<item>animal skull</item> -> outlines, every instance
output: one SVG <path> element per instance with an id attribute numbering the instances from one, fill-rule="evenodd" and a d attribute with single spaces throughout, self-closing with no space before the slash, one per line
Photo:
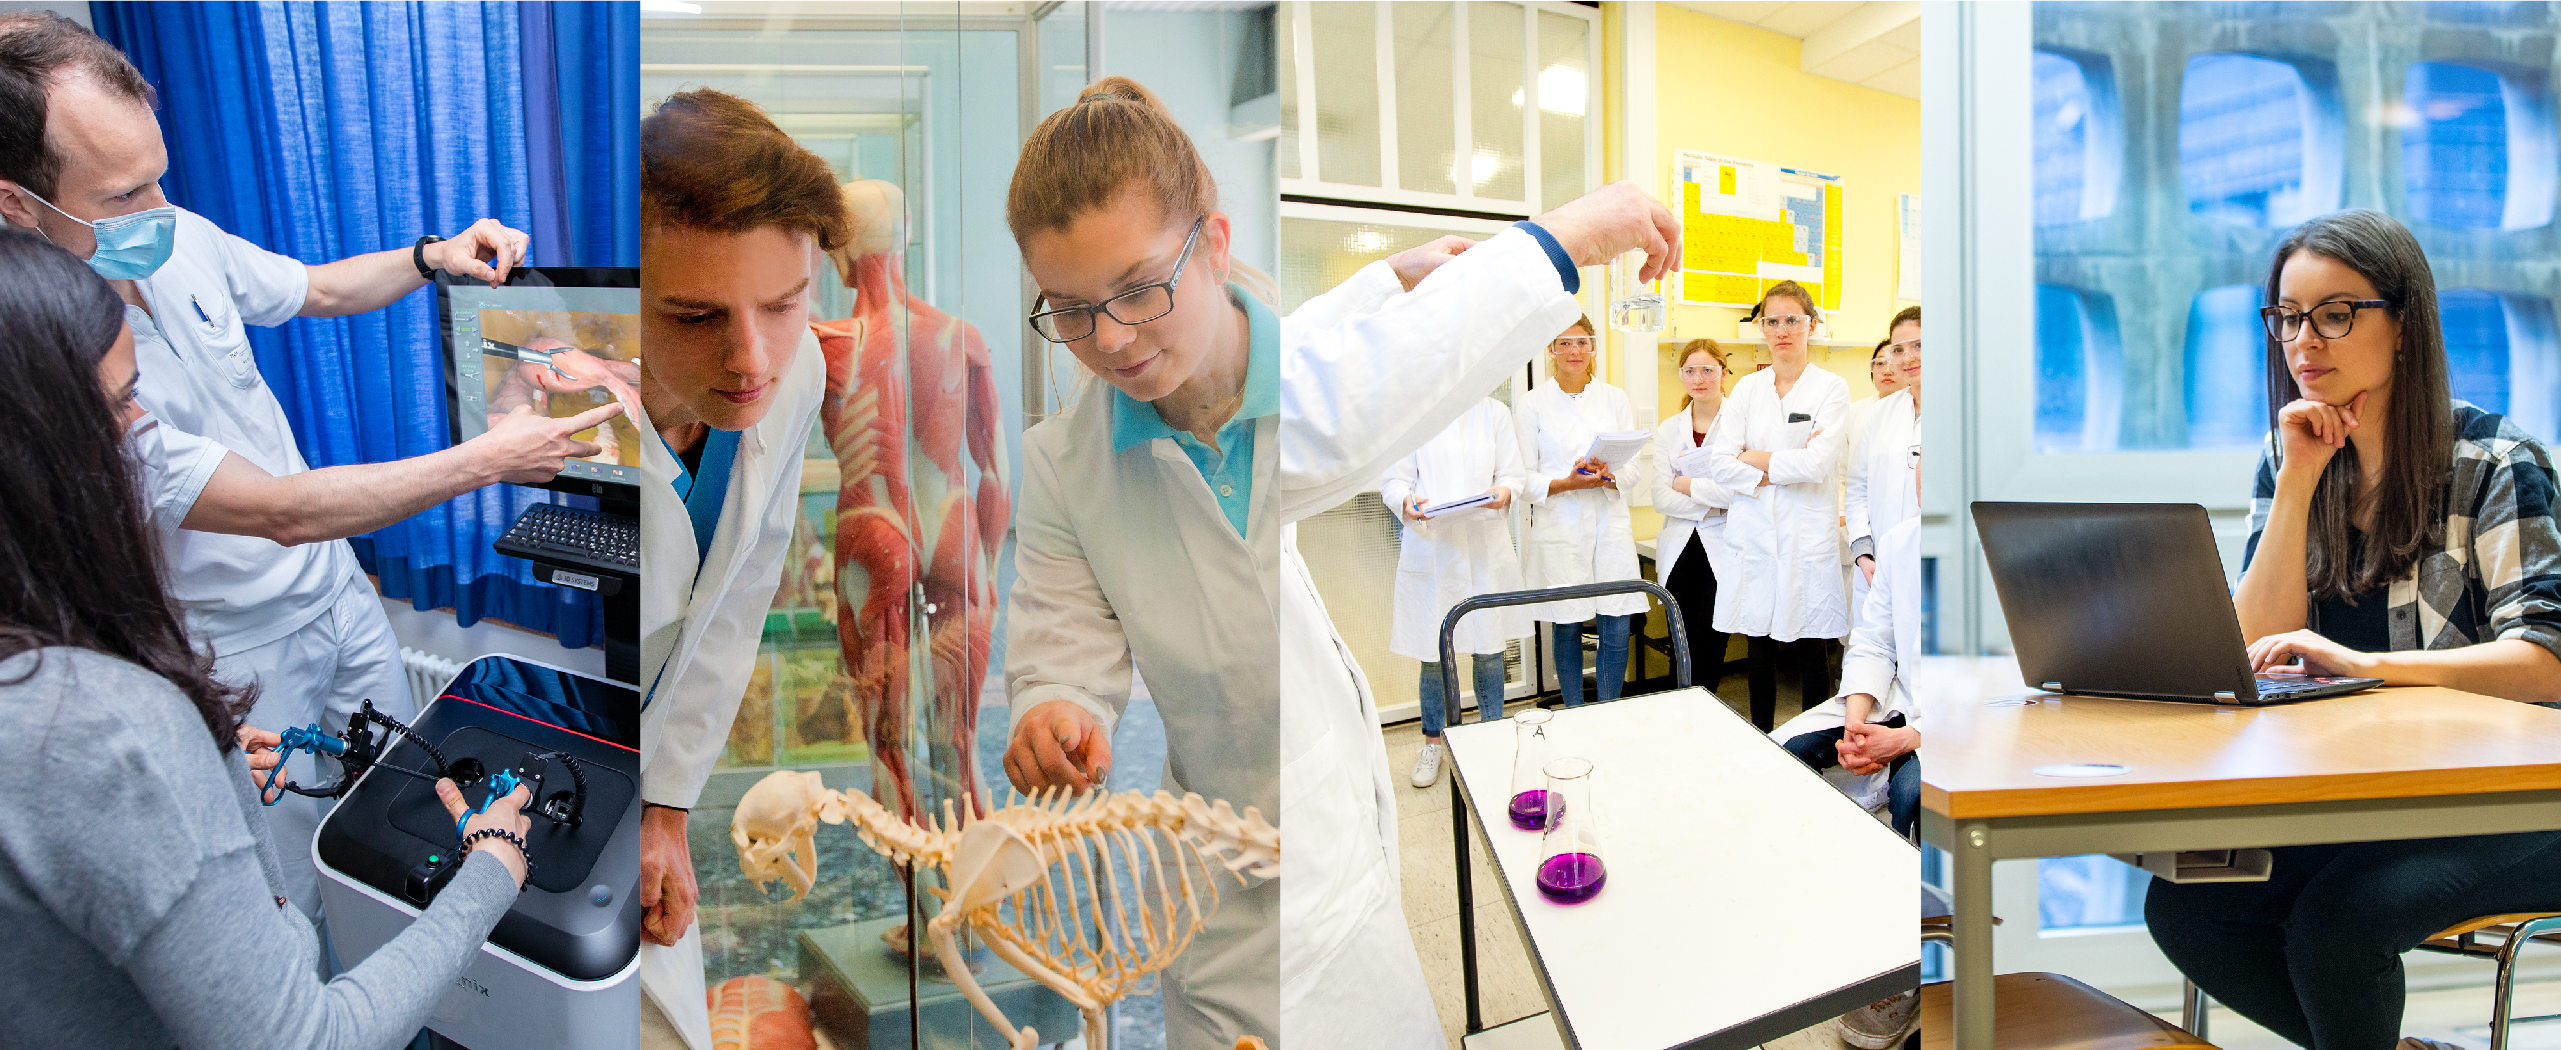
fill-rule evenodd
<path id="1" fill-rule="evenodd" d="M 814 884 L 816 860 L 813 838 L 822 799 L 835 793 L 824 788 L 818 771 L 782 771 L 762 779 L 742 797 L 734 813 L 731 837 L 740 855 L 742 872 L 761 889 L 777 878 L 792 886 L 794 902 L 805 896 Z"/>

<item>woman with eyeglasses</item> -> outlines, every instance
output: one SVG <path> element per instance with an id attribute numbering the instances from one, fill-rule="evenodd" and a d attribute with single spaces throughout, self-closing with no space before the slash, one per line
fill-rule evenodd
<path id="1" fill-rule="evenodd" d="M 1840 559 L 1841 530 L 1832 481 L 1843 442 L 1850 401 L 1847 381 L 1809 363 L 1809 346 L 1819 316 L 1810 293 L 1791 280 L 1769 288 L 1749 315 L 1766 341 L 1773 364 L 1739 380 L 1718 417 L 1709 476 L 1734 492 L 1724 536 L 1731 575 L 1721 576 L 1714 625 L 1719 630 L 1748 636 L 1750 649 L 1748 673 L 1753 722 L 1766 732 L 1775 724 L 1778 667 L 1784 659 L 1798 674 L 1803 708 L 1814 708 L 1831 695 L 1826 643 L 1848 633 L 1847 592 Z"/>
<path id="2" fill-rule="evenodd" d="M 1007 198 L 1007 219 L 1038 292 L 1029 321 L 1042 338 L 1066 347 L 1094 378 L 1068 406 L 1025 433 L 1004 671 L 1013 725 L 1004 768 L 1019 789 L 1100 787 L 1111 764 L 1111 734 L 1141 677 L 1165 725 L 1165 787 L 1254 807 L 1280 823 L 1287 843 L 1280 879 L 1222 891 L 1222 908 L 1167 974 L 1167 1044 L 1177 1050 L 1227 1050 L 1244 1034 L 1292 1047 L 1441 1047 L 1445 1039 L 1401 907 L 1394 790 L 1372 696 L 1326 613 L 1295 542 L 1294 524 L 1372 488 L 1390 466 L 1453 424 L 1575 315 L 1579 268 L 1645 247 L 1649 274 L 1677 267 L 1677 230 L 1668 211 L 1625 183 L 1605 188 L 1476 244 L 1450 237 L 1381 260 L 1280 318 L 1232 255 L 1234 231 L 1211 174 L 1180 125 L 1150 91 L 1123 77 L 1095 82 L 1026 138 Z"/>
<path id="3" fill-rule="evenodd" d="M 1704 474 L 1704 463 L 1681 464 L 1682 457 L 1692 456 L 1706 444 L 1727 398 L 1723 387 L 1729 375 L 1724 350 L 1712 339 L 1698 338 L 1685 345 L 1677 372 L 1686 392 L 1682 409 L 1658 425 L 1654 438 L 1653 507 L 1666 518 L 1656 536 L 1657 579 L 1679 605 L 1689 645 L 1694 684 L 1713 690 L 1721 677 L 1728 635 L 1713 626 L 1718 581 L 1716 564 L 1722 557 L 1722 534 L 1732 493 Z"/>
<path id="4" fill-rule="evenodd" d="M 1527 523 L 1524 529 L 1524 569 L 1528 588 L 1539 589 L 1641 578 L 1625 491 L 1610 465 L 1587 455 L 1597 434 L 1634 430 L 1634 417 L 1624 390 L 1596 378 L 1596 334 L 1588 317 L 1581 317 L 1549 342 L 1550 378 L 1518 398 L 1513 410 L 1526 474 Z M 1597 692 L 1599 701 L 1615 700 L 1623 689 L 1632 624 L 1649 606 L 1642 592 L 1550 602 L 1529 607 L 1533 619 L 1550 624 L 1551 652 L 1564 706 L 1573 707 L 1585 702 L 1582 641 L 1591 622 L 1598 619 Z"/>
<path id="5" fill-rule="evenodd" d="M 2267 371 L 2273 419 L 2254 485 L 2252 531 L 2234 600 L 2254 669 L 2375 677 L 2391 684 L 2436 685 L 2549 706 L 2561 696 L 2561 532 L 2553 522 L 2554 471 L 2544 446 L 2503 418 L 2452 397 L 2434 279 L 2419 242 L 2397 221 L 2378 212 L 2354 209 L 2301 224 L 2277 248 L 2267 279 Z M 2308 1048 L 2385 1048 L 2399 1040 L 2404 987 L 2399 956 L 2436 931 L 2479 915 L 2561 911 L 2561 831 L 2276 848 L 2272 877 L 2258 884 L 2152 884 L 2145 919 L 2162 951 L 2211 996 L 2278 1035 Z"/>

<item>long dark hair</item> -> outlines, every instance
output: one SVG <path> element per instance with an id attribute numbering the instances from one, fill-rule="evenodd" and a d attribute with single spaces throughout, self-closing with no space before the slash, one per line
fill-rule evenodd
<path id="1" fill-rule="evenodd" d="M 2401 223 L 2378 211 L 2357 209 L 2323 215 L 2299 225 L 2277 249 L 2268 271 L 2266 303 L 2279 302 L 2281 270 L 2296 252 L 2309 252 L 2341 262 L 2371 283 L 2400 328 L 2383 428 L 2387 461 L 2374 491 L 2360 492 L 2362 473 L 2353 443 L 2333 455 L 2317 483 L 2309 511 L 2305 575 L 2313 598 L 2345 598 L 2381 587 L 2409 572 L 2430 544 L 2441 542 L 2447 481 L 2455 435 L 2447 364 L 2433 275 L 2420 244 Z M 2284 405 L 2304 396 L 2288 368 L 2282 344 L 2270 337 L 2266 345 L 2269 421 L 2273 433 Z M 2360 564 L 2350 564 L 2350 529 L 2359 506 L 2369 501 L 2375 511 Z"/>
<path id="2" fill-rule="evenodd" d="M 81 261 L 32 233 L 0 231 L 0 367 L 0 453 L 0 629 L 0 660 L 45 647 L 85 648 L 125 660 L 165 677 L 194 703 L 221 752 L 235 747 L 235 732 L 255 690 L 229 687 L 212 678 L 212 660 L 191 647 L 178 608 L 167 592 L 159 548 L 146 521 L 139 466 L 128 453 L 122 429 L 98 383 L 97 367 L 124 329 L 124 305 L 111 286 Z"/>

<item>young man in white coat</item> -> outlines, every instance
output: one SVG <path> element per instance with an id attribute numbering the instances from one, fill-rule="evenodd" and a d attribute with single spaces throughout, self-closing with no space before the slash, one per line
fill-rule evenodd
<path id="1" fill-rule="evenodd" d="M 720 756 L 755 665 L 765 617 L 780 583 L 798 505 L 802 455 L 824 393 L 824 362 L 811 324 L 819 253 L 847 244 L 852 230 L 832 171 L 743 99 L 706 88 L 669 97 L 642 125 L 642 411 L 634 413 L 643 441 L 642 724 L 642 975 L 653 1027 L 670 1026 L 697 1050 L 712 1047 L 686 820 Z"/>
<path id="2" fill-rule="evenodd" d="M 1854 602 L 1861 601 L 1876 572 L 1875 538 L 1918 510 L 1917 493 L 1906 491 L 1902 480 L 1910 476 L 1904 461 L 1916 456 L 1920 433 L 1921 309 L 1917 304 L 1900 311 L 1891 322 L 1889 339 L 1878 353 L 1897 389 L 1876 401 L 1864 421 L 1864 437 L 1847 454 L 1844 508 L 1845 534 L 1858 574 L 1852 577 Z"/>
<path id="3" fill-rule="evenodd" d="M 0 13 L 0 217 L 87 261 L 122 296 L 135 341 L 137 404 L 147 412 L 130 432 L 170 580 L 195 645 L 212 653 L 221 680 L 261 687 L 248 722 L 274 731 L 317 723 L 334 733 L 366 702 L 403 720 L 416 711 L 382 603 L 343 539 L 392 524 L 465 492 L 499 481 L 540 482 L 557 475 L 566 456 L 595 456 L 598 447 L 568 437 L 619 412 L 613 405 L 561 421 L 521 411 L 461 447 L 408 460 L 311 470 L 300 452 L 282 406 L 258 369 L 244 328 L 379 310 L 424 286 L 436 271 L 497 282 L 525 255 L 527 236 L 485 218 L 448 240 L 426 235 L 412 245 L 314 265 L 266 251 L 167 201 L 158 184 L 170 164 L 150 89 L 123 54 L 85 28 L 51 13 Z M 309 916 L 318 919 L 317 875 L 307 848 L 324 810 L 318 799 L 290 796 L 264 812 L 283 857 L 287 896 Z M 296 755 L 286 775 L 305 784 L 329 779 L 314 756 Z"/>

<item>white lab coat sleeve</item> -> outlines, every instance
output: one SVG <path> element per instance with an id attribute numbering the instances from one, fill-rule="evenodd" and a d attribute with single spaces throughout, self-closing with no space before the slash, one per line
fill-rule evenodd
<path id="1" fill-rule="evenodd" d="M 1569 324 L 1580 313 L 1555 267 L 1533 236 L 1514 227 L 1486 240 L 1441 266 L 1411 290 L 1322 324 L 1298 322 L 1296 313 L 1282 322 L 1281 521 L 1289 524 L 1322 512 L 1370 487 L 1387 467 L 1439 434 Z"/>
<path id="2" fill-rule="evenodd" d="M 246 240 L 215 227 L 208 221 L 204 231 L 186 230 L 181 235 L 207 235 L 217 244 L 220 271 L 242 321 L 267 328 L 280 325 L 299 314 L 308 296 L 309 268 L 298 260 L 266 250 Z"/>
<path id="3" fill-rule="evenodd" d="M 230 450 L 217 442 L 185 432 L 149 413 L 135 425 L 130 443 L 142 469 L 144 499 L 151 525 L 164 539 L 181 530 L 183 522 Z"/>
<path id="4" fill-rule="evenodd" d="M 1771 453 L 1770 480 L 1775 484 L 1800 484 L 1829 481 L 1845 441 L 1849 403 L 1845 383 L 1827 384 L 1829 392 L 1819 403 L 1814 414 L 1818 433 L 1803 449 L 1775 450 Z"/>
<path id="5" fill-rule="evenodd" d="M 1868 458 L 1865 454 L 1864 440 L 1873 436 L 1874 418 L 1861 432 L 1862 442 L 1845 448 L 1842 453 L 1848 457 L 1843 499 L 1844 533 L 1854 553 L 1872 553 L 1871 527 L 1868 503 L 1869 481 Z M 1871 416 L 1876 410 L 1871 406 Z"/>
<path id="6" fill-rule="evenodd" d="M 1062 507 L 1060 483 L 1046 449 L 1026 443 L 1021 498 L 1016 511 L 1015 579 L 1007 628 L 1005 677 L 1009 702 L 1009 725 L 1017 725 L 1036 707 L 1052 701 L 1067 701 L 1092 715 L 1107 734 L 1113 731 L 1130 698 L 1133 662 L 1124 628 L 1085 556 L 1081 540 Z"/>
<path id="7" fill-rule="evenodd" d="M 1897 673 L 1892 592 L 1900 582 L 1899 573 L 1880 571 L 1866 596 L 1866 600 L 1843 657 L 1840 697 L 1863 693 L 1875 698 L 1874 711 L 1882 711 L 1890 699 Z"/>
<path id="8" fill-rule="evenodd" d="M 1382 502 L 1401 521 L 1405 520 L 1402 509 L 1405 502 L 1414 494 L 1419 478 L 1418 456 L 1410 454 L 1395 462 L 1381 478 L 1378 486 Z"/>
<path id="9" fill-rule="evenodd" d="M 1515 503 L 1525 498 L 1525 486 L 1530 483 L 1511 414 L 1507 412 L 1489 413 L 1491 432 L 1496 459 L 1494 485 L 1509 490 Z"/>
<path id="10" fill-rule="evenodd" d="M 1711 479 L 1693 477 L 1690 494 L 1680 493 L 1672 484 L 1677 472 L 1673 466 L 1675 460 L 1689 451 L 1676 428 L 1689 426 L 1686 420 L 1676 416 L 1669 425 L 1658 429 L 1655 436 L 1655 467 L 1652 480 L 1653 505 L 1657 511 L 1669 517 L 1698 520 L 1724 504 L 1714 504 L 1700 497 L 1708 490 L 1723 491 Z"/>
<path id="11" fill-rule="evenodd" d="M 780 586 L 799 500 L 778 494 L 767 500 L 762 519 L 739 566 L 736 585 L 718 596 L 716 608 L 688 613 L 709 618 L 700 630 L 692 663 L 680 679 L 664 684 L 644 715 L 642 793 L 648 803 L 691 810 L 717 764 L 750 681 L 766 615 Z M 797 469 L 785 475 L 796 486 Z M 791 467 L 798 468 L 798 455 L 790 455 Z"/>
<path id="12" fill-rule="evenodd" d="M 1753 397 L 1738 386 L 1735 396 L 1730 396 L 1716 418 L 1706 443 L 1710 453 L 1706 476 L 1729 491 L 1728 505 L 1732 494 L 1751 493 L 1764 479 L 1764 472 L 1738 460 L 1749 424 L 1743 418 L 1756 407 Z"/>

